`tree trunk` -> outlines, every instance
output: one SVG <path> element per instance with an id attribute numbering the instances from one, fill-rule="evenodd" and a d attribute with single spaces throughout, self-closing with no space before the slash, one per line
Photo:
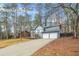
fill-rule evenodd
<path id="1" fill-rule="evenodd" d="M 78 29 L 77 31 L 78 27 L 78 17 L 79 19 L 78 12 L 78 4 L 76 4 L 76 10 L 77 14 L 76 12 L 77 17 L 75 21 L 75 28 L 74 37 L 77 38 L 78 34 L 77 36 L 78 32 Z"/>
<path id="2" fill-rule="evenodd" d="M 8 26 L 7 15 L 7 11 L 6 14 L 6 18 L 5 22 L 4 26 L 5 24 L 6 34 L 6 39 L 8 39 Z"/>
<path id="3" fill-rule="evenodd" d="M 75 19 L 74 31 L 74 37 L 77 38 L 78 36 L 78 21 L 79 17 L 78 15 L 76 21 Z"/>

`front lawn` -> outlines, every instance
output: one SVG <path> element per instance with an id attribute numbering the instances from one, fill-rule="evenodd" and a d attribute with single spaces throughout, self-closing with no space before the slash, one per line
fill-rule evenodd
<path id="1" fill-rule="evenodd" d="M 79 39 L 74 39 L 71 37 L 64 37 L 66 38 L 61 38 L 53 41 L 40 49 L 33 54 L 35 56 L 79 56 Z"/>
<path id="2" fill-rule="evenodd" d="M 0 48 L 5 48 L 6 47 L 17 43 L 26 42 L 30 41 L 30 39 L 26 39 L 22 38 L 23 39 L 17 38 L 19 39 L 10 39 L 6 40 L 8 39 L 2 40 L 0 40 Z"/>

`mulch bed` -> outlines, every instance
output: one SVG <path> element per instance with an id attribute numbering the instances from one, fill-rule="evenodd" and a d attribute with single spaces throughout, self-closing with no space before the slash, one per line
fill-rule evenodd
<path id="1" fill-rule="evenodd" d="M 37 51 L 32 55 L 34 56 L 79 56 L 79 39 L 74 39 L 71 37 L 66 37 L 58 39 L 57 39 L 51 42 Z"/>

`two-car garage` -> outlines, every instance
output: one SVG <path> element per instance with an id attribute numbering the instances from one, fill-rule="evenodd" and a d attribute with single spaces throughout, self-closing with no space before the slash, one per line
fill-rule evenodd
<path id="1" fill-rule="evenodd" d="M 44 35 L 42 35 L 44 39 L 48 39 L 55 38 L 55 39 L 59 37 L 60 37 L 60 29 L 58 25 L 54 25 L 56 26 L 50 26 L 43 28 L 45 29 L 44 32 L 41 33 Z"/>
<path id="2" fill-rule="evenodd" d="M 43 33 L 43 38 L 46 39 L 51 38 L 49 39 L 54 38 L 58 38 L 59 36 L 59 32 L 53 32 L 49 33 Z"/>

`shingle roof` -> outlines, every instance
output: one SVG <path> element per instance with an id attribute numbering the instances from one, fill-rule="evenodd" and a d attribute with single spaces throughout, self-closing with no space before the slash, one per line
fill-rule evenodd
<path id="1" fill-rule="evenodd" d="M 49 27 L 45 27 L 45 31 L 43 32 L 56 32 L 60 31 L 60 30 L 59 26 L 51 26 Z"/>

